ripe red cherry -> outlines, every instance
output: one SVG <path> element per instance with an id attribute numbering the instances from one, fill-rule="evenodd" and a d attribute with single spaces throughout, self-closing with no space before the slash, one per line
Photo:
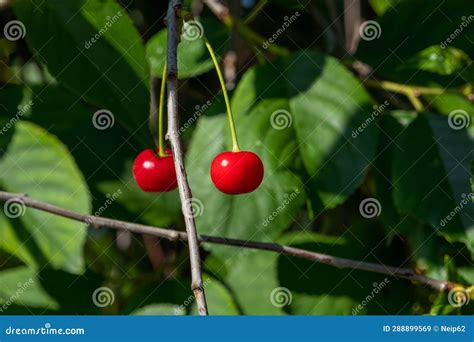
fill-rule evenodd
<path id="1" fill-rule="evenodd" d="M 161 157 L 150 149 L 148 149 L 141 152 L 135 159 L 133 166 L 133 175 L 137 184 L 143 191 L 150 192 L 165 192 L 173 190 L 177 187 L 177 182 L 175 169 L 173 159 L 171 155 L 171 150 L 166 149 L 167 156 Z"/>
<path id="2" fill-rule="evenodd" d="M 216 156 L 212 162 L 210 174 L 213 182 L 217 189 L 226 194 L 238 194 L 249 193 L 257 189 L 263 180 L 264 168 L 262 161 L 260 159 L 255 153 L 247 151 L 241 151 L 239 152 L 223 152 Z"/>

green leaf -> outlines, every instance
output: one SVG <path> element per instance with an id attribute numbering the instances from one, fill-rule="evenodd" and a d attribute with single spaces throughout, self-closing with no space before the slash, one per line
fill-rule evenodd
<path id="1" fill-rule="evenodd" d="M 197 76 L 213 69 L 213 63 L 204 42 L 204 34 L 211 43 L 214 49 L 220 50 L 225 47 L 226 30 L 216 21 L 204 18 L 200 21 L 190 21 L 185 24 L 181 41 L 178 46 L 177 56 L 178 60 L 178 78 L 183 79 Z M 152 71 L 156 77 L 161 78 L 166 60 L 167 42 L 167 31 L 166 29 L 159 32 L 151 38 L 146 47 L 146 55 Z"/>
<path id="2" fill-rule="evenodd" d="M 301 156 L 308 177 L 307 186 L 311 189 L 311 193 L 325 208 L 332 208 L 343 202 L 362 182 L 375 152 L 375 125 L 369 125 L 354 138 L 353 134 L 369 117 L 374 110 L 372 100 L 358 81 L 342 66 L 334 58 L 315 53 L 295 53 L 294 55 L 274 63 L 251 69 L 245 74 L 240 82 L 232 100 L 234 111 L 239 117 L 245 114 L 262 99 L 288 98 L 288 103 L 274 112 L 274 124 L 278 129 L 295 131 L 297 146 L 292 153 Z"/>
<path id="3" fill-rule="evenodd" d="M 461 124 L 471 123 L 468 127 L 469 134 L 471 138 L 474 138 L 474 126 L 471 122 L 474 122 L 474 104 L 461 94 L 455 93 L 445 93 L 440 95 L 434 96 L 426 96 L 426 97 L 433 107 L 440 113 L 448 116 L 459 117 Z"/>
<path id="4" fill-rule="evenodd" d="M 28 243 L 29 234 L 24 234 L 24 228 L 20 225 L 13 226 L 12 222 L 7 219 L 4 215 L 2 210 L 0 213 L 0 249 L 1 249 L 7 252 L 11 255 L 13 255 L 27 264 L 31 265 L 35 265 L 36 263 L 33 252 L 29 250 L 28 246 L 32 246 Z M 1 207 L 6 208 L 6 203 Z"/>
<path id="5" fill-rule="evenodd" d="M 7 152 L 0 163 L 0 179 L 5 189 L 10 192 L 25 193 L 38 200 L 57 205 L 64 208 L 87 214 L 91 212 L 89 193 L 84 178 L 76 166 L 68 151 L 59 140 L 40 127 L 28 122 L 21 121 L 16 124 L 15 134 Z M 85 224 L 24 207 L 20 204 L 20 212 L 9 211 L 12 217 L 19 216 L 31 238 L 30 242 L 34 242 L 52 267 L 67 270 L 73 273 L 82 272 L 84 265 L 82 249 L 86 236 Z M 19 250 L 18 255 L 23 257 L 25 252 Z"/>
<path id="6" fill-rule="evenodd" d="M 461 50 L 451 47 L 442 48 L 436 44 L 435 46 L 431 46 L 423 50 L 413 57 L 408 60 L 406 64 L 401 67 L 402 68 L 419 69 L 443 75 L 450 75 L 461 72 L 469 66 L 472 62 L 468 55 Z"/>
<path id="7" fill-rule="evenodd" d="M 194 202 L 197 214 L 196 220 L 201 233 L 237 238 L 270 241 L 278 236 L 282 231 L 288 227 L 298 213 L 304 201 L 304 191 L 298 177 L 288 169 L 284 163 L 286 158 L 291 156 L 291 152 L 295 147 L 294 133 L 290 130 L 275 130 L 270 128 L 270 116 L 272 111 L 267 109 L 279 107 L 281 103 L 264 103 L 255 109 L 254 115 L 240 119 L 238 125 L 240 141 L 242 148 L 257 153 L 261 158 L 265 166 L 265 175 L 261 186 L 254 193 L 232 196 L 221 193 L 215 188 L 209 176 L 211 162 L 218 153 L 229 149 L 230 142 L 226 142 L 224 137 L 228 136 L 226 116 L 222 115 L 211 117 L 202 117 L 198 122 L 187 157 L 186 162 L 189 178 L 193 191 Z M 232 257 L 234 252 L 223 246 L 209 246 L 208 248 L 222 257 Z"/>
<path id="8" fill-rule="evenodd" d="M 30 47 L 47 66 L 50 73 L 61 83 L 74 92 L 77 97 L 85 99 L 98 107 L 111 111 L 117 120 L 138 137 L 150 142 L 146 122 L 148 115 L 148 70 L 142 40 L 125 10 L 112 0 L 72 0 L 68 1 L 56 0 L 20 0 L 15 2 L 14 9 L 16 14 L 26 27 L 26 39 Z"/>
<path id="9" fill-rule="evenodd" d="M 472 160 L 473 142 L 469 137 L 465 129 L 454 129 L 450 127 L 450 119 L 439 115 L 428 114 L 417 118 L 403 131 L 396 141 L 398 147 L 395 151 L 394 157 L 393 176 L 394 198 L 398 209 L 403 213 L 409 213 L 429 224 L 451 242 L 457 241 L 465 243 L 472 252 L 474 251 L 474 228 L 472 220 L 474 208 L 470 202 L 470 161 Z"/>
<path id="10" fill-rule="evenodd" d="M 208 306 L 210 315 L 238 315 L 240 314 L 239 310 L 236 305 L 233 297 L 228 288 L 227 288 L 220 282 L 216 279 L 205 275 L 203 275 L 203 282 Z M 197 307 L 193 302 L 193 307 L 190 314 L 198 315 Z"/>
<path id="11" fill-rule="evenodd" d="M 57 136 L 68 148 L 76 161 L 79 168 L 87 177 L 88 183 L 94 186 L 97 181 L 115 179 L 124 167 L 125 162 L 136 156 L 138 143 L 130 137 L 125 144 L 124 138 L 128 135 L 126 129 L 117 124 L 105 130 L 96 129 L 92 118 L 95 110 L 82 101 L 78 102 L 75 96 L 60 86 L 47 85 L 43 87 L 32 87 L 32 95 L 34 102 L 31 115 L 27 118 L 42 127 L 47 127 L 49 132 Z"/>
<path id="12" fill-rule="evenodd" d="M 262 314 L 267 315 L 291 313 L 299 315 L 322 314 L 385 314 L 389 312 L 408 311 L 407 301 L 413 296 L 412 288 L 404 281 L 400 281 L 379 274 L 348 269 L 342 269 L 306 260 L 268 252 L 240 249 L 235 251 L 234 262 L 225 276 L 225 281 L 232 290 L 244 314 Z M 290 233 L 279 239 L 278 243 L 308 250 L 359 260 L 390 264 L 394 255 L 399 255 L 399 250 L 389 249 L 380 242 L 384 237 L 374 224 L 365 224 L 353 225 L 345 236 L 327 236 L 311 233 Z M 361 308 L 357 308 L 363 301 L 367 301 Z M 367 250 L 372 250 L 369 256 Z"/>
<path id="13" fill-rule="evenodd" d="M 393 198 L 392 173 L 392 161 L 397 145 L 393 143 L 393 137 L 397 137 L 404 129 L 404 124 L 402 120 L 404 120 L 406 126 L 410 120 L 414 120 L 415 116 L 409 112 L 395 111 L 390 115 L 386 115 L 379 121 L 379 138 L 377 158 L 375 159 L 373 171 L 374 175 L 375 194 L 381 205 L 382 209 L 380 214 L 389 238 L 393 238 L 396 234 L 404 231 L 406 226 L 408 231 L 413 223 L 404 216 L 400 215 L 394 203 Z"/>
<path id="14" fill-rule="evenodd" d="M 381 314 L 408 312 L 410 308 L 407 302 L 414 295 L 407 282 L 376 273 L 347 269 L 339 269 L 335 267 L 305 260 L 280 257 L 278 261 L 279 282 L 281 286 L 288 289 L 292 294 L 292 301 L 289 309 L 292 314 L 303 315 L 316 315 Z M 296 233 L 287 235 L 280 240 L 281 243 L 304 249 L 350 259 L 387 264 L 391 264 L 390 257 L 400 253 L 393 249 L 389 249 L 381 243 L 383 236 L 374 224 L 365 223 L 352 226 L 343 236 L 326 236 L 310 233 Z"/>
<path id="15" fill-rule="evenodd" d="M 401 74 L 398 66 L 405 64 L 414 56 L 430 46 L 453 47 L 462 50 L 469 56 L 474 56 L 474 27 L 472 23 L 474 16 L 466 8 L 466 2 L 462 0 L 435 0 L 427 2 L 423 0 L 412 0 L 408 1 L 402 1 L 392 9 L 388 10 L 378 21 L 377 25 L 371 23 L 371 27 L 379 34 L 378 40 L 371 36 L 366 39 L 361 39 L 356 56 L 363 61 L 377 69 L 378 73 L 388 75 L 397 79 L 413 83 L 422 78 L 423 74 L 417 75 L 410 71 Z"/>
<path id="16" fill-rule="evenodd" d="M 462 267 L 458 269 L 459 276 L 460 275 L 467 283 L 474 284 L 474 268 L 472 267 Z"/>
<path id="17" fill-rule="evenodd" d="M 381 16 L 386 12 L 403 0 L 369 0 L 369 2 L 373 9 L 377 14 L 379 16 Z"/>
<path id="18" fill-rule="evenodd" d="M 155 316 L 166 316 L 181 315 L 185 315 L 185 311 L 176 305 L 170 304 L 153 304 L 141 308 L 131 313 L 131 315 Z"/>
<path id="19" fill-rule="evenodd" d="M 28 267 L 20 267 L 12 269 L 4 270 L 0 273 L 0 313 L 8 314 L 10 306 L 24 306 L 32 308 L 40 308 L 54 310 L 58 309 L 58 305 L 42 288 L 40 282 L 35 271 Z"/>
<path id="20" fill-rule="evenodd" d="M 212 61 L 209 57 L 206 47 L 202 39 L 190 40 L 182 39 L 178 47 L 178 78 L 183 79 L 199 75 L 212 69 L 213 65 Z M 156 77 L 161 78 L 166 60 L 167 42 L 167 30 L 162 30 L 150 39 L 146 48 L 146 55 L 152 71 Z"/>
<path id="21" fill-rule="evenodd" d="M 242 249 L 234 250 L 232 267 L 230 268 L 225 280 L 235 295 L 237 303 L 245 315 L 280 315 L 284 314 L 283 307 L 272 304 L 272 292 L 279 287 L 277 275 L 277 263 L 278 255 L 274 253 Z"/>

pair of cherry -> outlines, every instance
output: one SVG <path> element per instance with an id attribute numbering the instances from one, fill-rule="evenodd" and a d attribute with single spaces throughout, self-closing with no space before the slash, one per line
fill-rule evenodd
<path id="1" fill-rule="evenodd" d="M 210 172 L 211 178 L 217 189 L 226 194 L 240 194 L 252 192 L 261 184 L 263 178 L 264 170 L 263 165 L 260 159 L 254 152 L 244 151 L 233 152 L 227 151 L 219 154 L 215 157 L 211 165 Z M 166 150 L 166 155 L 162 156 L 154 153 L 150 148 L 141 152 L 136 158 L 133 165 L 133 174 L 136 181 L 140 188 L 147 192 L 164 192 L 174 190 L 177 186 L 177 181 L 173 158 L 170 149 Z"/>
<path id="2" fill-rule="evenodd" d="M 223 76 L 213 49 L 209 42 L 204 38 L 205 44 L 209 52 L 217 73 L 225 101 L 233 145 L 232 151 L 222 152 L 215 157 L 211 165 L 210 172 L 211 178 L 217 189 L 226 194 L 241 194 L 251 192 L 258 188 L 263 179 L 264 169 L 262 161 L 255 153 L 247 151 L 241 151 L 238 142 L 232 111 Z M 136 157 L 133 167 L 133 175 L 140 188 L 147 192 L 164 192 L 174 190 L 177 186 L 177 181 L 173 158 L 169 149 L 164 150 L 163 118 L 167 72 L 166 63 L 163 69 L 160 97 L 158 121 L 158 146 L 157 153 L 150 149 L 144 150 Z"/>

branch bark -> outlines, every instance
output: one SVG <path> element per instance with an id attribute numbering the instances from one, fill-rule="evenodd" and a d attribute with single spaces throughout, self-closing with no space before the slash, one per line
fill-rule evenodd
<path id="1" fill-rule="evenodd" d="M 197 237 L 197 241 L 204 243 L 208 243 L 275 252 L 287 255 L 333 266 L 342 269 L 352 269 L 368 271 L 405 279 L 422 284 L 441 292 L 448 292 L 452 289 L 461 285 L 452 282 L 439 280 L 419 274 L 414 269 L 396 267 L 342 258 L 283 245 L 278 244 L 244 240 L 213 236 L 203 235 Z M 129 231 L 134 233 L 145 234 L 154 236 L 172 241 L 178 241 L 189 242 L 188 234 L 185 232 L 132 223 L 123 221 L 82 214 L 29 198 L 27 195 L 23 194 L 4 192 L 0 191 L 0 201 L 6 201 L 14 199 L 22 205 L 74 220 L 86 223 L 95 228 L 107 227 L 112 229 Z"/>
<path id="2" fill-rule="evenodd" d="M 176 172 L 179 192 L 186 227 L 190 258 L 192 282 L 191 287 L 195 297 L 199 315 L 208 315 L 207 303 L 203 286 L 200 254 L 198 237 L 192 208 L 193 200 L 192 195 L 187 178 L 183 157 L 183 151 L 179 133 L 178 97 L 177 64 L 177 47 L 180 36 L 180 12 L 182 4 L 182 0 L 170 0 L 167 15 L 168 36 L 167 37 L 168 44 L 167 49 L 167 81 L 168 99 L 167 103 L 168 113 L 168 138 L 171 144 Z"/>

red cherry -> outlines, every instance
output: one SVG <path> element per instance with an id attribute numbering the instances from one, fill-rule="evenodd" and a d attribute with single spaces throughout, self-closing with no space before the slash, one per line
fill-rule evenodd
<path id="1" fill-rule="evenodd" d="M 226 194 L 238 194 L 249 193 L 257 189 L 263 180 L 264 168 L 262 161 L 255 153 L 248 151 L 242 151 L 238 152 L 223 152 L 216 156 L 212 162 L 210 174 L 213 182 L 217 189 Z"/>
<path id="2" fill-rule="evenodd" d="M 169 155 L 161 157 L 150 149 L 148 149 L 141 152 L 135 159 L 133 166 L 133 175 L 137 184 L 143 191 L 150 192 L 165 192 L 173 190 L 177 187 L 177 182 L 175 169 L 173 159 L 171 155 L 171 150 L 167 149 L 164 151 Z"/>

